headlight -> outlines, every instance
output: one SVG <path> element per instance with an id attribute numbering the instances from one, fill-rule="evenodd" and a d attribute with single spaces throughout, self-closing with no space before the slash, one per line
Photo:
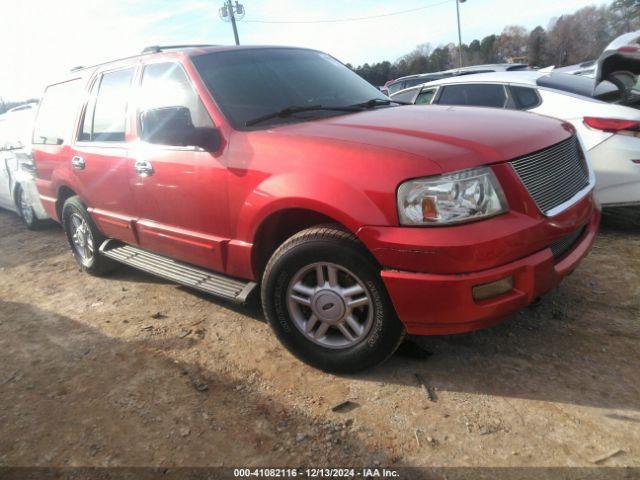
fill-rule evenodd
<path id="1" fill-rule="evenodd" d="M 500 185 L 491 168 L 487 167 L 480 167 L 438 176 L 411 180 L 404 183 L 399 187 L 397 199 L 400 224 L 405 225 L 443 225 L 469 221 L 489 217 L 507 211 L 508 206 Z"/>

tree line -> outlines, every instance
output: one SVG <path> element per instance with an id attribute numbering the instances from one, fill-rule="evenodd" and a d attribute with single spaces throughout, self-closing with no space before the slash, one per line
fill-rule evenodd
<path id="1" fill-rule="evenodd" d="M 506 26 L 500 35 L 493 34 L 462 45 L 462 60 L 464 66 L 492 63 L 515 62 L 524 62 L 534 67 L 545 67 L 551 65 L 558 67 L 580 63 L 589 60 L 597 59 L 609 42 L 621 34 L 640 29 L 640 0 L 615 0 L 609 5 L 585 7 L 573 13 L 554 18 L 549 23 L 546 29 L 539 25 L 530 31 L 521 26 L 515 25 Z M 354 71 L 374 85 L 383 85 L 386 81 L 408 75 L 440 71 L 459 67 L 459 50 L 457 44 L 451 43 L 434 48 L 428 43 L 424 43 L 394 62 L 386 61 L 354 67 L 348 64 Z"/>

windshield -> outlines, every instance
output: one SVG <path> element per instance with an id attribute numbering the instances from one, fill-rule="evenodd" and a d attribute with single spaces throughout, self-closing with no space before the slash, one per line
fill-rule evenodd
<path id="1" fill-rule="evenodd" d="M 318 105 L 325 107 L 347 106 L 368 101 L 372 99 L 389 100 L 381 92 L 331 56 L 317 51 L 289 48 L 259 48 L 216 52 L 194 57 L 192 61 L 215 100 L 234 127 L 238 129 L 245 129 L 245 122 L 292 106 L 299 107 Z M 270 122 L 293 122 L 305 119 L 346 113 L 333 111 L 313 111 L 285 118 L 275 117 Z"/>

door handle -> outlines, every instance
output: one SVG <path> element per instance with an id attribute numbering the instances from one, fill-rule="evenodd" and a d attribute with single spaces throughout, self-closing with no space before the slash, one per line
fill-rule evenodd
<path id="1" fill-rule="evenodd" d="M 143 177 L 147 177 L 152 175 L 155 172 L 151 163 L 147 161 L 136 161 L 134 166 L 135 170 L 139 176 Z"/>
<path id="2" fill-rule="evenodd" d="M 71 164 L 74 169 L 83 170 L 85 167 L 85 159 L 79 156 L 74 156 L 71 160 Z"/>

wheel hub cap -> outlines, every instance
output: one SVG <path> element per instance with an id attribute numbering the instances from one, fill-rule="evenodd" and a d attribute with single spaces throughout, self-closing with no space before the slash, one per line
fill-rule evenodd
<path id="1" fill-rule="evenodd" d="M 345 304 L 342 298 L 338 293 L 328 290 L 322 290 L 313 296 L 311 308 L 314 314 L 318 316 L 323 321 L 335 324 L 343 319 L 346 309 Z"/>
<path id="2" fill-rule="evenodd" d="M 368 290 L 365 285 L 354 273 L 339 265 L 327 262 L 320 262 L 303 267 L 292 277 L 287 292 L 287 308 L 295 326 L 309 340 L 324 347 L 332 349 L 348 348 L 363 340 L 367 335 L 373 324 L 373 304 Z"/>

